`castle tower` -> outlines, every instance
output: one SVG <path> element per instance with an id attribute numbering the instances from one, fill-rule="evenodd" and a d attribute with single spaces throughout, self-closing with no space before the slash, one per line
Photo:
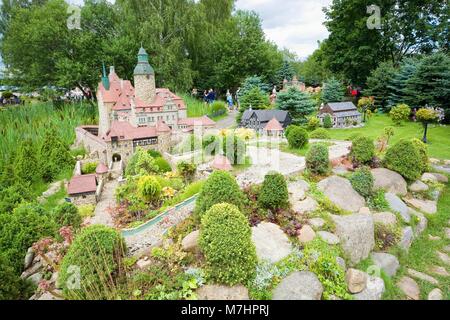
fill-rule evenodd
<path id="1" fill-rule="evenodd" d="M 148 59 L 148 55 L 144 48 L 141 47 L 138 54 L 138 61 L 137 65 L 134 70 L 134 77 L 135 95 L 141 100 L 145 103 L 149 104 L 153 102 L 155 98 L 156 94 L 155 77 L 154 71 L 149 63 Z"/>
<path id="2" fill-rule="evenodd" d="M 105 135 L 110 128 L 110 117 L 108 107 L 107 99 L 106 95 L 110 88 L 110 84 L 108 76 L 106 74 L 106 69 L 103 63 L 102 70 L 102 84 L 105 90 L 97 90 L 97 97 L 99 113 L 99 136 Z"/>

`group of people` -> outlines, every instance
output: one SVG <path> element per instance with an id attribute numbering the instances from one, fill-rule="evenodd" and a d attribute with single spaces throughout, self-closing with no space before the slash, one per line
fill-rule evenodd
<path id="1" fill-rule="evenodd" d="M 226 102 L 230 111 L 234 109 L 239 107 L 239 96 L 240 88 L 238 88 L 234 96 L 234 98 L 230 91 L 231 90 L 227 90 L 226 95 Z M 217 98 L 216 92 L 212 89 L 208 89 L 210 90 L 205 90 L 203 93 L 203 101 L 207 104 L 212 104 Z M 191 93 L 192 96 L 197 97 L 198 95 L 198 89 L 194 88 Z"/>

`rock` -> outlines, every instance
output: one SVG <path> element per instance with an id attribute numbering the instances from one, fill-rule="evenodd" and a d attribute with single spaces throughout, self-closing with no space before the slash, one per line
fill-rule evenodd
<path id="1" fill-rule="evenodd" d="M 363 214 L 370 214 L 371 212 L 369 208 L 367 207 L 362 207 L 359 211 L 358 213 Z"/>
<path id="2" fill-rule="evenodd" d="M 368 257 L 373 248 L 375 243 L 374 238 L 374 225 L 372 215 L 368 214 L 352 214 L 354 215 L 341 216 L 331 215 L 332 218 L 335 224 L 335 233 L 341 242 L 341 245 L 344 251 L 349 257 L 352 264 L 356 264 L 360 261 Z"/>
<path id="3" fill-rule="evenodd" d="M 298 180 L 298 181 L 291 182 L 288 184 L 289 196 L 291 203 L 293 203 L 297 201 L 300 201 L 305 200 L 306 196 L 306 192 L 308 192 L 310 188 L 308 183 L 306 181 L 302 180 Z"/>
<path id="4" fill-rule="evenodd" d="M 425 213 L 431 214 L 435 214 L 437 211 L 437 203 L 436 201 L 428 200 L 421 200 L 413 198 L 405 198 L 404 201 L 411 206 Z"/>
<path id="5" fill-rule="evenodd" d="M 384 253 L 373 252 L 371 255 L 371 258 L 374 264 L 383 270 L 387 275 L 391 277 L 395 275 L 397 271 L 400 266 L 399 262 L 396 256 L 390 254 Z"/>
<path id="6" fill-rule="evenodd" d="M 335 235 L 329 232 L 323 231 L 319 231 L 317 234 L 326 242 L 331 245 L 334 245 L 339 243 L 340 242 L 339 238 Z"/>
<path id="7" fill-rule="evenodd" d="M 429 188 L 429 186 L 421 181 L 419 179 L 409 186 L 409 190 L 413 192 L 420 192 L 427 191 Z"/>
<path id="8" fill-rule="evenodd" d="M 438 173 L 429 173 L 434 176 L 438 182 L 444 183 L 448 183 L 448 177 L 445 175 Z"/>
<path id="9" fill-rule="evenodd" d="M 401 278 L 397 284 L 397 285 L 401 290 L 408 298 L 409 299 L 415 300 L 419 300 L 420 298 L 420 290 L 418 284 L 411 278 L 405 276 Z"/>
<path id="10" fill-rule="evenodd" d="M 189 252 L 196 252 L 199 250 L 199 246 L 198 242 L 199 240 L 200 232 L 201 231 L 197 230 L 190 233 L 183 239 L 181 243 L 182 247 L 183 250 Z"/>
<path id="11" fill-rule="evenodd" d="M 304 225 L 300 230 L 300 232 L 298 236 L 298 240 L 302 243 L 306 243 L 311 241 L 314 240 L 316 234 L 312 228 L 308 225 Z"/>
<path id="12" fill-rule="evenodd" d="M 55 297 L 52 293 L 48 292 L 44 292 L 37 300 L 52 301 L 63 300 L 63 299 L 59 297 Z M 62 295 L 62 292 L 61 291 L 58 293 Z"/>
<path id="13" fill-rule="evenodd" d="M 55 288 L 60 289 L 62 289 L 62 287 L 58 280 L 59 280 L 59 272 L 55 271 L 55 273 L 54 271 L 51 277 L 50 282 L 51 283 L 53 283 L 55 287 Z"/>
<path id="14" fill-rule="evenodd" d="M 273 294 L 273 300 L 320 300 L 322 296 L 323 290 L 323 286 L 314 273 L 306 271 L 300 272 L 295 272 L 290 275 L 281 281 L 279 285 L 274 289 Z"/>
<path id="15" fill-rule="evenodd" d="M 28 269 L 32 264 L 34 259 L 35 255 L 34 251 L 32 247 L 30 247 L 27 251 L 24 261 L 24 270 Z"/>
<path id="16" fill-rule="evenodd" d="M 257 255 L 259 260 L 266 260 L 272 263 L 276 263 L 290 254 L 292 250 L 292 246 L 287 236 L 278 225 L 271 223 L 263 222 L 257 226 L 252 228 L 252 240 L 256 248 Z"/>
<path id="17" fill-rule="evenodd" d="M 304 200 L 291 202 L 292 207 L 295 212 L 303 213 L 307 213 L 312 212 L 316 210 L 318 206 L 318 204 L 316 200 L 310 197 L 308 197 Z"/>
<path id="18" fill-rule="evenodd" d="M 331 177 L 327 178 L 318 183 L 319 190 L 323 192 L 325 196 L 329 198 L 336 205 L 344 210 L 352 212 L 358 212 L 366 203 L 363 197 L 356 192 L 353 188 L 348 180 L 344 178 L 336 176 Z"/>
<path id="19" fill-rule="evenodd" d="M 430 241 L 438 241 L 442 239 L 438 236 L 434 236 L 430 234 L 429 233 L 428 237 Z"/>
<path id="20" fill-rule="evenodd" d="M 367 277 L 368 277 L 366 273 L 362 271 L 355 269 L 351 268 L 347 270 L 345 278 L 348 288 L 349 292 L 352 293 L 358 293 L 362 291 L 366 288 Z"/>
<path id="21" fill-rule="evenodd" d="M 428 275 L 418 271 L 408 268 L 407 271 L 408 275 L 414 278 L 428 282 L 434 285 L 439 285 L 439 284 L 438 280 Z"/>
<path id="22" fill-rule="evenodd" d="M 449 254 L 450 252 L 450 245 L 448 245 L 444 247 L 443 250 L 444 251 L 448 252 Z"/>
<path id="23" fill-rule="evenodd" d="M 399 213 L 401 216 L 404 222 L 409 223 L 410 223 L 411 218 L 408 211 L 408 208 L 404 202 L 398 197 L 395 194 L 391 193 L 385 193 L 385 198 L 389 205 L 392 210 Z"/>
<path id="24" fill-rule="evenodd" d="M 336 175 L 343 175 L 347 173 L 348 172 L 349 172 L 348 168 L 344 166 L 340 165 L 341 166 L 334 167 L 332 170 L 332 172 Z"/>
<path id="25" fill-rule="evenodd" d="M 402 248 L 406 250 L 409 250 L 413 240 L 413 231 L 411 227 L 404 227 L 402 231 L 402 237 L 398 245 Z"/>
<path id="26" fill-rule="evenodd" d="M 336 257 L 336 263 L 341 267 L 342 267 L 343 270 L 346 271 L 346 264 L 345 260 L 341 257 Z"/>
<path id="27" fill-rule="evenodd" d="M 381 300 L 383 294 L 385 290 L 385 285 L 383 279 L 378 277 L 370 276 L 368 276 L 366 284 L 366 288 L 361 292 L 354 295 L 354 299 L 357 300 Z"/>
<path id="28" fill-rule="evenodd" d="M 437 177 L 431 173 L 424 173 L 421 178 L 422 181 L 427 182 L 438 182 Z"/>
<path id="29" fill-rule="evenodd" d="M 144 257 L 136 262 L 137 267 L 141 270 L 147 269 L 152 263 L 150 259 L 147 258 L 149 257 Z"/>
<path id="30" fill-rule="evenodd" d="M 437 251 L 437 254 L 440 260 L 444 263 L 450 265 L 450 258 L 447 254 Z"/>
<path id="31" fill-rule="evenodd" d="M 320 228 L 324 226 L 326 222 L 325 221 L 324 219 L 320 218 L 311 218 L 313 219 L 309 219 L 308 222 L 312 227 L 316 228 Z"/>
<path id="32" fill-rule="evenodd" d="M 443 300 L 443 294 L 441 290 L 437 288 L 434 288 L 428 295 L 428 300 Z"/>
<path id="33" fill-rule="evenodd" d="M 41 269 L 43 265 L 42 262 L 38 261 L 39 262 L 36 262 L 29 268 L 22 273 L 20 277 L 21 279 L 25 279 L 36 273 Z"/>
<path id="34" fill-rule="evenodd" d="M 446 277 L 450 276 L 450 275 L 444 267 L 438 266 L 433 266 L 428 269 L 429 271 L 430 272 L 440 276 Z"/>
<path id="35" fill-rule="evenodd" d="M 207 285 L 200 287 L 197 291 L 198 300 L 249 300 L 249 296 L 247 288 L 241 285 L 234 286 L 232 287 L 220 285 Z"/>
<path id="36" fill-rule="evenodd" d="M 384 190 L 387 192 L 403 196 L 407 194 L 407 184 L 404 178 L 399 174 L 393 171 L 383 168 L 372 169 L 371 171 L 374 178 L 374 190 Z"/>
<path id="37" fill-rule="evenodd" d="M 390 225 L 396 225 L 397 223 L 397 219 L 396 215 L 390 212 L 382 212 L 378 213 L 374 213 L 373 216 L 374 223 L 378 223 L 389 226 Z"/>
<path id="38" fill-rule="evenodd" d="M 445 233 L 445 237 L 448 239 L 450 239 L 450 228 L 446 228 L 444 229 Z"/>
<path id="39" fill-rule="evenodd" d="M 418 221 L 414 229 L 414 233 L 416 237 L 420 236 L 426 229 L 428 224 L 428 220 L 427 219 L 423 214 L 412 209 L 409 209 L 410 214 L 415 217 Z"/>
<path id="40" fill-rule="evenodd" d="M 36 273 L 27 278 L 27 280 L 32 282 L 33 284 L 38 285 L 41 280 L 43 279 L 43 275 L 39 272 L 37 273 Z"/>

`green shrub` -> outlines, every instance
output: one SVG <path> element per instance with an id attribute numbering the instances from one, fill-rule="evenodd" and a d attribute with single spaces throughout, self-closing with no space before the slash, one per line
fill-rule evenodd
<path id="1" fill-rule="evenodd" d="M 283 175 L 279 173 L 274 172 L 266 175 L 260 192 L 258 200 L 261 206 L 265 208 L 274 210 L 287 207 L 289 203 L 289 194 L 286 181 Z"/>
<path id="2" fill-rule="evenodd" d="M 236 206 L 225 203 L 215 205 L 208 210 L 202 218 L 201 224 L 199 245 L 205 256 L 208 276 L 214 281 L 229 285 L 242 284 L 246 284 L 254 277 L 257 262 L 256 251 L 251 239 L 251 229 L 248 220 L 239 210 Z"/>
<path id="3" fill-rule="evenodd" d="M 163 158 L 164 157 L 157 157 L 156 159 L 155 157 L 154 164 L 159 168 L 158 171 L 160 173 L 172 172 L 172 168 L 168 161 Z"/>
<path id="4" fill-rule="evenodd" d="M 59 282 L 63 289 L 63 293 L 66 299 L 90 299 L 94 300 L 117 299 L 117 294 L 115 291 L 117 281 L 120 277 L 120 270 L 121 262 L 126 252 L 126 248 L 125 243 L 119 232 L 111 228 L 100 225 L 95 225 L 82 229 L 70 247 L 62 262 L 59 277 Z M 80 276 L 79 283 L 76 282 L 78 271 Z"/>
<path id="5" fill-rule="evenodd" d="M 350 155 L 354 163 L 362 164 L 366 164 L 370 163 L 375 155 L 375 148 L 373 140 L 371 138 L 363 136 L 359 136 L 352 141 L 352 145 Z"/>
<path id="6" fill-rule="evenodd" d="M 147 151 L 148 155 L 149 155 L 154 158 L 161 158 L 162 156 L 162 155 L 159 151 L 151 149 Z"/>
<path id="7" fill-rule="evenodd" d="M 354 189 L 361 195 L 366 198 L 370 196 L 372 193 L 373 188 L 374 184 L 374 180 L 371 171 L 367 168 L 365 167 L 357 169 L 352 175 L 351 174 L 350 181 Z"/>
<path id="8" fill-rule="evenodd" d="M 91 217 L 94 215 L 95 207 L 95 206 L 91 204 L 86 204 L 88 205 L 82 205 L 78 207 L 78 212 L 82 219 L 89 217 Z"/>
<path id="9" fill-rule="evenodd" d="M 363 136 L 362 133 L 354 133 L 350 135 L 346 140 L 349 141 L 353 142 L 353 141 L 362 136 Z"/>
<path id="10" fill-rule="evenodd" d="M 13 93 L 12 92 L 7 90 L 7 91 L 2 92 L 2 98 L 7 99 L 9 99 L 13 97 Z"/>
<path id="11" fill-rule="evenodd" d="M 208 178 L 203 186 L 199 195 L 196 201 L 196 205 L 195 212 L 197 215 L 201 215 L 211 208 L 214 205 L 220 203 L 229 203 L 234 205 L 241 209 L 243 208 L 244 200 L 245 198 L 234 177 L 230 173 L 223 171 L 214 171 Z"/>
<path id="12" fill-rule="evenodd" d="M 246 145 L 245 141 L 236 134 L 232 133 L 226 135 L 223 139 L 222 149 L 223 153 L 230 161 L 232 165 L 245 164 L 245 159 Z"/>
<path id="13" fill-rule="evenodd" d="M 312 131 L 315 130 L 320 127 L 320 120 L 315 116 L 313 116 L 308 119 L 308 125 L 307 123 L 308 130 Z"/>
<path id="14" fill-rule="evenodd" d="M 408 140 L 401 140 L 388 149 L 385 156 L 384 161 L 385 166 L 389 169 L 397 172 L 401 175 L 407 179 L 412 181 L 418 179 L 421 175 L 423 167 L 422 162 L 423 160 L 419 152 L 414 143 Z"/>
<path id="15" fill-rule="evenodd" d="M 309 138 L 312 139 L 331 139 L 331 137 L 329 133 L 326 129 L 322 128 L 319 128 L 310 133 Z"/>
<path id="16" fill-rule="evenodd" d="M 415 138 L 411 140 L 411 141 L 419 153 L 421 160 L 419 164 L 418 164 L 421 168 L 421 173 L 427 172 L 429 160 L 428 153 L 428 149 L 427 145 L 420 140 L 416 138 Z"/>
<path id="17" fill-rule="evenodd" d="M 397 225 L 387 225 L 380 223 L 375 223 L 374 227 L 375 245 L 378 250 L 384 251 L 388 249 L 396 244 L 400 241 L 402 236 L 402 232 L 401 228 Z"/>
<path id="18" fill-rule="evenodd" d="M 375 211 L 382 212 L 388 211 L 391 210 L 389 204 L 385 198 L 385 193 L 383 190 L 379 190 L 372 194 L 367 200 L 369 208 Z"/>
<path id="19" fill-rule="evenodd" d="M 178 172 L 183 178 L 186 182 L 192 181 L 195 176 L 197 169 L 197 168 L 196 164 L 190 162 L 182 161 L 177 164 L 177 170 Z"/>
<path id="20" fill-rule="evenodd" d="M 308 151 L 306 155 L 306 167 L 311 173 L 319 175 L 325 175 L 329 173 L 330 169 L 329 153 L 328 148 L 325 144 L 321 143 L 314 143 Z"/>
<path id="21" fill-rule="evenodd" d="M 290 148 L 300 149 L 304 147 L 308 142 L 308 134 L 306 130 L 300 127 L 296 126 L 292 128 L 291 128 L 288 133 L 287 138 L 289 145 Z"/>
<path id="22" fill-rule="evenodd" d="M 160 184 L 156 178 L 152 176 L 142 176 L 138 181 L 137 186 L 139 194 L 146 202 L 154 202 L 160 199 L 161 195 L 162 188 Z"/>
<path id="23" fill-rule="evenodd" d="M 212 155 L 216 155 L 216 154 L 220 149 L 220 140 L 219 136 L 210 134 L 211 135 L 205 135 L 203 138 L 202 144 L 202 148 L 206 151 L 207 154 Z"/>
<path id="24" fill-rule="evenodd" d="M 55 221 L 60 227 L 67 226 L 71 226 L 75 229 L 80 228 L 82 222 L 82 218 L 78 211 L 77 207 L 71 203 L 64 202 L 66 203 L 59 205 L 52 210 L 52 215 Z"/>
<path id="25" fill-rule="evenodd" d="M 134 154 L 129 160 L 127 165 L 125 174 L 128 178 L 130 176 L 141 175 L 152 174 L 158 172 L 158 168 L 155 164 L 155 160 L 148 152 L 141 148 L 137 148 Z"/>
<path id="26" fill-rule="evenodd" d="M 215 117 L 225 114 L 227 111 L 228 110 L 225 102 L 221 101 L 215 101 L 211 106 L 211 111 L 210 116 Z"/>
<path id="27" fill-rule="evenodd" d="M 333 126 L 333 124 L 332 119 L 330 114 L 326 114 L 323 119 L 323 127 L 326 128 L 332 128 Z"/>
<path id="28" fill-rule="evenodd" d="M 15 300 L 20 298 L 21 284 L 21 280 L 18 274 L 14 270 L 14 268 L 10 265 L 10 261 L 2 254 L 0 254 L 0 300 Z"/>
<path id="29" fill-rule="evenodd" d="M 408 120 L 411 110 L 409 106 L 405 104 L 400 104 L 392 108 L 389 114 L 393 121 L 395 125 L 401 125 L 402 122 Z"/>
<path id="30" fill-rule="evenodd" d="M 96 167 L 97 169 L 98 163 L 96 162 L 88 162 L 83 164 L 81 170 L 82 174 L 92 174 L 96 172 Z"/>

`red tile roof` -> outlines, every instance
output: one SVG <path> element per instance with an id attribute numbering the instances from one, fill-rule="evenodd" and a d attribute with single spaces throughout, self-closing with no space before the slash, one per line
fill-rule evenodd
<path id="1" fill-rule="evenodd" d="M 156 128 L 157 132 L 170 132 L 171 130 L 171 129 L 164 121 L 160 120 L 156 123 Z"/>
<path id="2" fill-rule="evenodd" d="M 99 163 L 97 167 L 96 168 L 96 174 L 101 174 L 108 173 L 109 171 L 108 167 L 103 163 Z"/>
<path id="3" fill-rule="evenodd" d="M 275 118 L 274 118 L 268 122 L 264 130 L 267 131 L 283 131 L 283 128 L 279 121 Z"/>
<path id="4" fill-rule="evenodd" d="M 97 184 L 96 175 L 94 174 L 88 174 L 90 175 L 86 175 L 74 176 L 71 180 L 68 185 L 68 194 L 71 195 L 75 195 L 85 193 L 95 193 L 97 188 Z"/>
<path id="5" fill-rule="evenodd" d="M 211 164 L 211 168 L 218 170 L 230 171 L 232 168 L 231 163 L 228 158 L 222 155 L 217 155 L 214 159 Z"/>
<path id="6" fill-rule="evenodd" d="M 193 126 L 213 127 L 216 123 L 208 117 L 206 116 L 202 116 L 204 117 L 193 118 L 189 118 L 181 119 L 178 121 L 178 125 L 185 125 L 190 127 Z"/>
<path id="7" fill-rule="evenodd" d="M 103 139 L 107 141 L 111 141 L 111 137 L 118 137 L 119 140 L 130 140 L 150 138 L 157 137 L 158 135 L 157 131 L 155 127 L 133 127 L 129 122 L 125 121 L 113 121 L 110 129 L 103 138 Z"/>

